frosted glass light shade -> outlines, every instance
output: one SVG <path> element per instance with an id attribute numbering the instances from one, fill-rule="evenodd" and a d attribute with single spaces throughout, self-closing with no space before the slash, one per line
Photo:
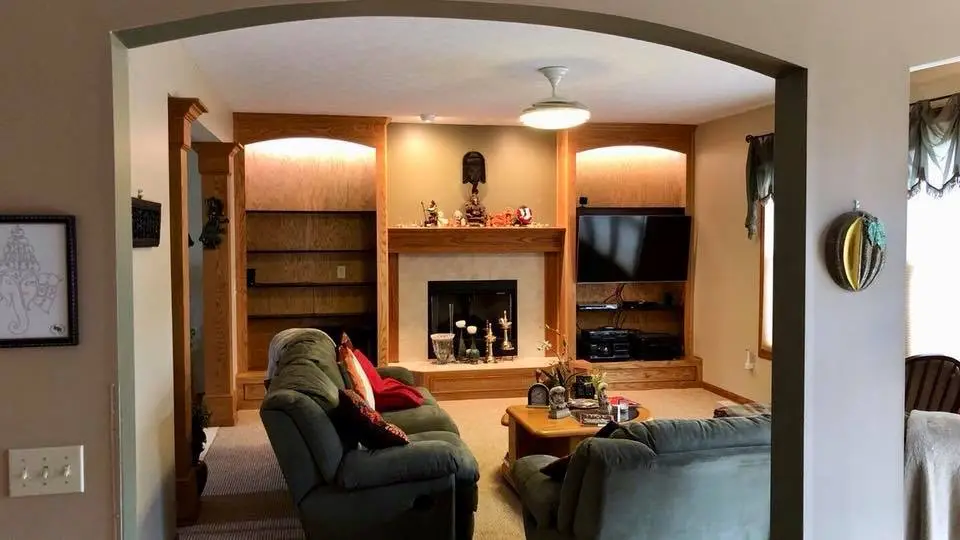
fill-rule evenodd
<path id="1" fill-rule="evenodd" d="M 536 129 L 555 130 L 566 129 L 582 125 L 590 119 L 592 113 L 583 105 L 576 102 L 547 102 L 538 103 L 524 110 L 519 119 L 522 124 Z"/>

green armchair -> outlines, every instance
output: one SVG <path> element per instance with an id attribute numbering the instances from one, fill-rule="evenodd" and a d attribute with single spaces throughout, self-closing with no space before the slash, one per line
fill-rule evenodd
<path id="1" fill-rule="evenodd" d="M 477 498 L 478 467 L 475 458 L 459 437 L 454 423 L 424 388 L 425 404 L 414 409 L 384 413 L 386 419 L 404 429 L 411 441 L 408 445 L 378 450 L 344 448 L 335 426 L 327 415 L 338 403 L 338 392 L 345 384 L 336 365 L 336 351 L 331 340 L 310 339 L 306 332 L 303 340 L 285 338 L 260 414 L 308 539 L 433 539 L 468 540 L 472 537 Z M 413 378 L 409 371 L 397 367 L 381 368 L 381 374 L 412 384 Z"/>
<path id="2" fill-rule="evenodd" d="M 576 448 L 562 482 L 552 480 L 538 470 L 556 457 L 538 455 L 521 458 L 514 463 L 511 472 L 522 502 L 524 526 L 527 540 L 620 540 L 626 538 L 684 540 L 769 540 L 770 432 L 770 415 L 748 417 L 701 420 L 664 420 L 624 424 L 610 439 L 587 439 Z"/>

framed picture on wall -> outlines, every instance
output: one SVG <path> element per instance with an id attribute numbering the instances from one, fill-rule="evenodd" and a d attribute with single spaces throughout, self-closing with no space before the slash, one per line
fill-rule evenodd
<path id="1" fill-rule="evenodd" d="M 77 272 L 76 264 L 77 257 L 75 217 L 64 215 L 0 215 L 0 348 L 77 345 L 78 341 Z"/>

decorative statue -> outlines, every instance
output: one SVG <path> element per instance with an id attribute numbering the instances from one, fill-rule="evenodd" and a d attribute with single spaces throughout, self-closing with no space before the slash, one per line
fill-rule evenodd
<path id="1" fill-rule="evenodd" d="M 431 200 L 430 205 L 424 208 L 423 202 L 421 202 L 421 207 L 423 208 L 424 216 L 424 226 L 429 227 L 438 226 L 439 222 L 440 212 L 435 200 Z"/>
<path id="2" fill-rule="evenodd" d="M 485 226 L 487 217 L 485 208 L 479 201 L 478 194 L 475 192 L 471 194 L 469 201 L 464 206 L 464 214 L 468 225 L 472 227 L 481 227 Z"/>
<path id="3" fill-rule="evenodd" d="M 523 226 L 527 226 L 531 224 L 533 220 L 533 215 L 532 211 L 529 207 L 525 205 L 521 205 L 516 211 L 516 217 L 515 221 L 517 225 Z"/>
<path id="4" fill-rule="evenodd" d="M 461 210 L 456 210 L 453 215 L 455 226 L 466 226 L 467 224 L 466 220 Z"/>
<path id="5" fill-rule="evenodd" d="M 464 154 L 462 164 L 462 184 L 472 184 L 471 194 L 475 195 L 479 193 L 477 184 L 486 183 L 485 168 L 485 157 L 479 152 L 475 151 L 471 151 Z"/>
<path id="6" fill-rule="evenodd" d="M 570 416 L 570 412 L 567 406 L 566 389 L 562 386 L 555 386 L 549 390 L 549 411 L 548 416 L 552 419 L 561 419 Z"/>
<path id="7" fill-rule="evenodd" d="M 600 382 L 597 386 L 596 392 L 596 396 L 600 412 L 607 414 L 611 411 L 609 409 L 610 407 L 609 398 L 607 392 L 607 382 Z"/>

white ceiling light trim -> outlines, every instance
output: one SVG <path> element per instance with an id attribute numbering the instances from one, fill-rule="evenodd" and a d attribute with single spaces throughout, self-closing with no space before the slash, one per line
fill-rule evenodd
<path id="1" fill-rule="evenodd" d="M 583 124 L 589 120 L 591 116 L 589 109 L 581 103 L 558 96 L 557 87 L 560 81 L 569 71 L 568 67 L 558 66 L 547 66 L 537 70 L 549 80 L 552 88 L 552 93 L 551 97 L 537 102 L 523 111 L 519 118 L 520 122 L 526 126 L 538 129 L 556 130 L 572 128 Z"/>

